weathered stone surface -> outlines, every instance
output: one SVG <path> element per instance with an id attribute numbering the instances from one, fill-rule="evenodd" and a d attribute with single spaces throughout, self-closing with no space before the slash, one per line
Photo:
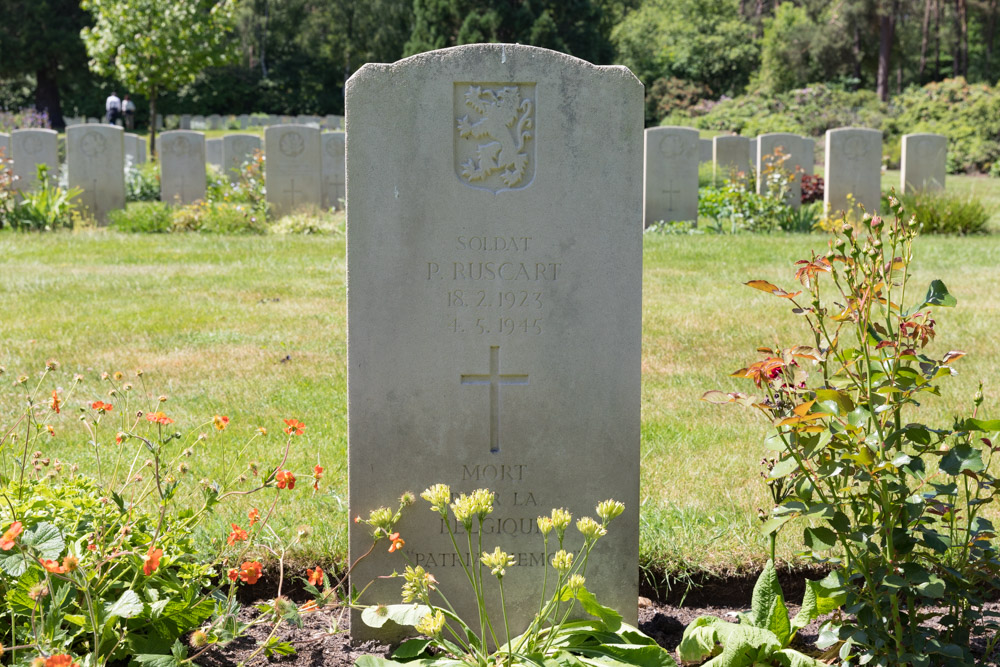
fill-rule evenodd
<path id="1" fill-rule="evenodd" d="M 205 149 L 206 163 L 214 167 L 221 171 L 223 164 L 223 138 L 213 138 L 205 140 Z"/>
<path id="2" fill-rule="evenodd" d="M 58 142 L 58 134 L 55 130 L 41 129 L 23 129 L 12 131 L 10 141 L 10 156 L 14 161 L 12 168 L 13 173 L 18 179 L 14 185 L 15 189 L 22 191 L 29 191 L 34 189 L 37 182 L 37 165 L 45 163 L 49 168 L 49 174 L 56 179 L 59 173 Z"/>
<path id="3" fill-rule="evenodd" d="M 243 163 L 252 158 L 255 151 L 261 150 L 261 140 L 259 136 L 251 134 L 227 134 L 222 140 L 222 167 L 225 174 L 234 182 L 238 180 Z"/>
<path id="4" fill-rule="evenodd" d="M 902 136 L 900 190 L 903 194 L 918 191 L 939 191 L 944 189 L 947 167 L 947 136 L 928 133 L 916 133 Z"/>
<path id="5" fill-rule="evenodd" d="M 749 160 L 751 165 L 755 168 L 757 164 L 758 158 L 758 141 L 756 137 L 749 139 Z"/>
<path id="6" fill-rule="evenodd" d="M 161 173 L 161 201 L 180 205 L 206 199 L 205 138 L 202 133 L 188 130 L 177 130 L 163 133 L 158 138 Z"/>
<path id="7" fill-rule="evenodd" d="M 146 162 L 147 158 L 146 140 L 135 134 L 129 133 L 125 133 L 124 138 L 124 143 L 125 155 L 130 161 L 132 165 L 138 165 Z"/>
<path id="8" fill-rule="evenodd" d="M 712 161 L 713 157 L 713 139 L 699 139 L 699 163 L 707 163 Z"/>
<path id="9" fill-rule="evenodd" d="M 805 174 L 813 175 L 815 171 L 815 138 L 801 136 L 802 160 L 802 169 Z"/>
<path id="10" fill-rule="evenodd" d="M 181 114 L 179 124 L 179 129 L 184 130 L 191 130 L 192 116 L 189 114 Z"/>
<path id="11" fill-rule="evenodd" d="M 266 157 L 265 178 L 268 201 L 272 206 L 276 216 L 286 215 L 301 207 L 320 207 L 322 199 L 321 150 L 320 129 L 296 125 L 278 125 L 267 128 L 265 135 L 265 149 Z"/>
<path id="12" fill-rule="evenodd" d="M 106 222 L 108 212 L 125 207 L 124 156 L 124 130 L 117 126 L 103 125 L 77 125 L 66 129 L 67 153 L 67 171 L 69 187 L 78 187 L 84 190 L 79 200 L 81 204 L 100 223 Z"/>
<path id="13" fill-rule="evenodd" d="M 658 221 L 684 221 L 697 220 L 698 198 L 698 172 L 700 149 L 698 130 L 681 127 L 663 126 L 645 129 L 644 225 L 648 226 Z"/>
<path id="14" fill-rule="evenodd" d="M 344 206 L 346 175 L 345 154 L 345 132 L 326 132 L 321 135 L 322 139 L 322 171 L 323 175 L 322 192 L 322 208 L 327 209 L 334 208 L 343 210 Z"/>
<path id="15" fill-rule="evenodd" d="M 224 120 L 222 116 L 217 114 L 211 114 L 205 119 L 209 130 L 220 130 L 224 128 Z"/>
<path id="16" fill-rule="evenodd" d="M 721 135 L 713 138 L 713 179 L 717 184 L 742 173 L 744 179 L 749 179 L 751 172 L 751 164 L 749 160 L 750 140 L 745 137 L 734 135 Z"/>
<path id="17" fill-rule="evenodd" d="M 336 115 L 326 115 L 324 118 L 323 128 L 329 130 L 343 130 L 344 126 L 344 117 Z"/>
<path id="18" fill-rule="evenodd" d="M 824 187 L 824 209 L 833 215 L 849 210 L 848 195 L 852 195 L 856 206 L 861 204 L 867 212 L 873 213 L 879 210 L 881 201 L 882 131 L 862 128 L 839 128 L 827 131 L 826 136 Z"/>
<path id="19" fill-rule="evenodd" d="M 594 505 L 611 496 L 628 507 L 593 553 L 586 586 L 633 623 L 637 615 L 642 225 L 643 89 L 625 67 L 597 67 L 563 54 L 528 46 L 489 43 L 423 53 L 391 65 L 367 63 L 347 83 L 349 475 L 351 516 L 393 503 L 402 492 L 447 482 L 455 494 L 487 486 L 498 495 L 483 531 L 483 550 L 498 546 L 516 558 L 504 579 L 512 632 L 521 632 L 537 608 L 545 562 L 535 519 L 555 507 L 567 507 L 575 516 L 594 515 Z M 476 626 L 467 585 L 441 518 L 419 499 L 399 524 L 408 557 L 431 572 L 459 611 Z M 359 590 L 375 577 L 403 568 L 405 561 L 381 546 L 352 573 Z M 364 594 L 364 603 L 399 602 L 400 581 L 380 579 Z M 351 526 L 350 548 L 352 560 L 371 546 L 364 526 Z M 357 639 L 374 634 L 355 614 L 350 629 Z M 566 542 L 575 549 L 581 542 L 571 527 Z"/>
<path id="20" fill-rule="evenodd" d="M 776 156 L 778 149 L 788 158 L 780 163 L 780 168 L 785 177 L 791 177 L 789 181 L 790 186 L 786 201 L 791 207 L 798 208 L 801 204 L 801 172 L 803 171 L 804 159 L 802 141 L 800 136 L 788 133 L 771 133 L 760 135 L 757 139 L 757 145 L 758 151 L 756 169 L 757 173 L 757 193 L 768 193 L 766 179 L 769 177 L 766 168 L 770 156 Z M 777 178 L 777 172 L 772 172 L 771 178 Z"/>

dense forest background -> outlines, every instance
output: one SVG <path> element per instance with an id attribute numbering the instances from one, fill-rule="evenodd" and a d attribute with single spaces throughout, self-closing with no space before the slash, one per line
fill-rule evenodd
<path id="1" fill-rule="evenodd" d="M 365 62 L 389 62 L 426 50 L 482 41 L 518 42 L 559 50 L 598 64 L 624 64 L 639 76 L 647 88 L 647 123 L 655 124 L 665 117 L 696 114 L 719 100 L 748 94 L 773 100 L 817 82 L 836 92 L 869 91 L 883 103 L 913 87 L 960 76 L 970 83 L 996 84 L 1000 69 L 995 51 L 999 0 L 687 0 L 277 0 L 242 0 L 236 11 L 229 64 L 204 69 L 191 84 L 163 95 L 157 106 L 162 113 L 231 114 L 241 113 L 310 114 L 343 113 L 343 83 Z M 31 106 L 47 110 L 54 126 L 61 127 L 63 115 L 101 115 L 104 99 L 112 88 L 128 93 L 119 83 L 93 74 L 79 33 L 92 19 L 77 0 L 2 0 L 4 20 L 0 24 L 0 108 L 15 109 Z M 135 94 L 141 123 L 147 107 Z"/>

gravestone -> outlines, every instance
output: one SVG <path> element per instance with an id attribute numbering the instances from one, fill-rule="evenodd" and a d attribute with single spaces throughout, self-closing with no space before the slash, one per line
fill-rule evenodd
<path id="1" fill-rule="evenodd" d="M 321 135 L 322 139 L 322 172 L 323 176 L 322 193 L 322 208 L 327 209 L 333 208 L 340 209 L 344 208 L 346 174 L 345 169 L 345 132 L 326 132 Z"/>
<path id="2" fill-rule="evenodd" d="M 947 164 L 947 139 L 944 135 L 927 133 L 916 133 L 902 136 L 900 191 L 904 194 L 920 191 L 939 191 L 944 189 Z"/>
<path id="3" fill-rule="evenodd" d="M 101 124 L 103 121 L 100 119 L 92 117 L 88 117 L 86 120 L 87 125 L 88 124 Z"/>
<path id="4" fill-rule="evenodd" d="M 155 126 L 157 130 L 162 130 L 164 127 L 164 118 L 162 114 L 156 114 L 155 119 Z"/>
<path id="5" fill-rule="evenodd" d="M 189 204 L 199 200 L 204 200 L 206 196 L 205 145 L 205 136 L 199 132 L 184 130 L 167 131 L 158 137 L 161 175 L 161 187 L 160 200 L 172 204 Z"/>
<path id="6" fill-rule="evenodd" d="M 10 135 L 6 133 L 0 133 L 0 152 L 2 152 L 2 157 L 5 159 L 10 159 L 11 155 L 10 144 Z"/>
<path id="7" fill-rule="evenodd" d="M 801 204 L 801 175 L 804 160 L 801 136 L 789 133 L 770 133 L 761 135 L 757 139 L 757 160 L 756 164 L 757 180 L 757 193 L 762 194 L 768 193 L 766 166 L 770 156 L 776 156 L 779 148 L 784 155 L 789 157 L 782 162 L 775 162 L 781 169 L 785 177 L 791 176 L 786 203 L 794 208 L 799 208 Z M 776 173 L 771 175 L 776 178 Z"/>
<path id="8" fill-rule="evenodd" d="M 802 153 L 802 160 L 801 165 L 803 169 L 803 173 L 811 175 L 815 174 L 815 141 L 812 137 L 800 137 Z"/>
<path id="9" fill-rule="evenodd" d="M 239 128 L 244 130 L 250 128 L 250 118 L 248 114 L 240 114 L 238 117 L 239 124 Z"/>
<path id="10" fill-rule="evenodd" d="M 77 125 L 66 129 L 66 147 L 68 184 L 70 188 L 79 187 L 83 191 L 78 201 L 99 222 L 106 223 L 108 212 L 125 207 L 124 157 L 124 129 L 109 125 Z"/>
<path id="11" fill-rule="evenodd" d="M 699 163 L 708 163 L 712 161 L 713 157 L 713 143 L 712 139 L 699 139 Z"/>
<path id="12" fill-rule="evenodd" d="M 633 624 L 637 615 L 642 227 L 641 223 L 643 87 L 623 66 L 599 67 L 553 51 L 523 45 L 477 44 L 424 53 L 392 64 L 365 64 L 347 83 L 349 475 L 350 515 L 362 515 L 410 490 L 419 493 L 434 483 L 449 483 L 454 494 L 487 487 L 497 494 L 484 530 L 483 549 L 498 546 L 515 558 L 503 580 L 512 634 L 523 631 L 537 607 L 546 562 L 535 517 L 563 506 L 577 517 L 594 516 L 595 504 L 612 496 L 628 508 L 593 551 L 586 586 Z M 409 559 L 433 575 L 458 612 L 476 627 L 473 601 L 442 519 L 420 498 L 398 524 Z M 359 589 L 377 576 L 404 569 L 405 561 L 380 546 L 351 573 Z M 400 602 L 400 580 L 377 579 L 360 600 L 366 604 Z M 351 525 L 351 561 L 370 548 L 367 530 Z M 368 628 L 355 610 L 350 629 L 355 639 L 393 632 Z M 495 580 L 485 571 L 492 615 L 497 620 Z M 579 533 L 567 530 L 567 549 L 580 547 Z"/>
<path id="13" fill-rule="evenodd" d="M 252 158 L 254 152 L 261 149 L 261 141 L 259 136 L 251 134 L 227 134 L 222 140 L 222 166 L 225 174 L 229 176 L 231 182 L 238 181 L 243 163 Z"/>
<path id="14" fill-rule="evenodd" d="M 204 116 L 199 115 L 191 116 L 190 129 L 193 130 L 203 131 L 207 129 L 207 123 Z"/>
<path id="15" fill-rule="evenodd" d="M 211 114 L 206 118 L 206 122 L 208 125 L 208 129 L 213 130 L 219 130 L 223 129 L 224 125 L 222 116 L 215 114 Z"/>
<path id="16" fill-rule="evenodd" d="M 839 128 L 826 131 L 825 171 L 824 178 L 824 210 L 834 215 L 848 210 L 848 193 L 853 196 L 855 205 L 862 205 L 867 212 L 874 213 L 880 208 L 882 144 L 882 133 L 878 130 L 859 128 Z"/>
<path id="17" fill-rule="evenodd" d="M 713 180 L 718 184 L 742 172 L 744 182 L 748 182 L 751 172 L 751 165 L 748 158 L 750 140 L 745 137 L 734 135 L 722 135 L 713 138 Z"/>
<path id="18" fill-rule="evenodd" d="M 133 166 L 145 163 L 147 157 L 145 140 L 137 135 L 130 133 L 125 133 L 124 138 L 124 144 L 125 154 Z"/>
<path id="19" fill-rule="evenodd" d="M 298 115 L 294 121 L 296 124 L 303 125 L 310 127 L 321 128 L 322 120 L 319 116 L 311 115 Z"/>
<path id="20" fill-rule="evenodd" d="M 343 116 L 333 115 L 328 115 L 324 117 L 324 128 L 328 130 L 342 130 L 344 127 L 344 120 Z"/>
<path id="21" fill-rule="evenodd" d="M 14 161 L 12 168 L 13 175 L 19 178 L 14 184 L 14 188 L 19 191 L 26 192 L 34 189 L 37 183 L 37 164 L 46 164 L 49 169 L 49 176 L 55 179 L 59 177 L 58 137 L 57 131 L 46 129 L 23 129 L 11 131 L 10 139 L 10 156 Z"/>
<path id="22" fill-rule="evenodd" d="M 657 221 L 697 221 L 698 200 L 700 144 L 697 130 L 681 127 L 664 126 L 645 129 L 644 218 L 645 227 Z"/>
<path id="23" fill-rule="evenodd" d="M 752 167 L 756 168 L 757 163 L 758 159 L 758 141 L 756 137 L 749 139 L 749 161 Z"/>
<path id="24" fill-rule="evenodd" d="M 223 163 L 223 138 L 214 138 L 212 139 L 206 139 L 205 155 L 207 164 L 211 165 L 217 169 L 221 170 Z"/>
<path id="25" fill-rule="evenodd" d="M 191 130 L 192 116 L 189 114 L 183 114 L 180 116 L 179 129 L 184 130 Z"/>
<path id="26" fill-rule="evenodd" d="M 303 206 L 320 207 L 322 202 L 321 145 L 319 129 L 296 125 L 276 125 L 265 130 L 265 152 L 266 156 L 265 181 L 268 201 L 272 206 L 277 218 L 286 215 Z"/>

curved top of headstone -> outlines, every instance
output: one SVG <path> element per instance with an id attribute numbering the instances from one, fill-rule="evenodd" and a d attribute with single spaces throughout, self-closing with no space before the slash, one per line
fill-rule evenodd
<path id="1" fill-rule="evenodd" d="M 883 135 L 882 131 L 877 129 L 858 127 L 841 127 L 827 130 L 827 135 L 835 135 L 843 133 L 862 133 Z"/>
<path id="2" fill-rule="evenodd" d="M 922 132 L 912 133 L 906 134 L 901 138 L 924 138 L 939 139 L 943 139 L 947 140 L 947 136 L 943 134 L 938 133 Z"/>

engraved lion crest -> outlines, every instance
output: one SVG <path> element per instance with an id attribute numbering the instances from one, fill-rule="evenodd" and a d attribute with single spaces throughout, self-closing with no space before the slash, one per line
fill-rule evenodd
<path id="1" fill-rule="evenodd" d="M 479 85 L 469 85 L 464 95 L 465 114 L 457 118 L 458 137 L 473 143 L 474 147 L 457 164 L 460 176 L 466 183 L 495 191 L 527 185 L 532 171 L 530 150 L 525 145 L 533 138 L 533 100 L 522 95 L 521 86 L 511 85 L 490 88 Z"/>

